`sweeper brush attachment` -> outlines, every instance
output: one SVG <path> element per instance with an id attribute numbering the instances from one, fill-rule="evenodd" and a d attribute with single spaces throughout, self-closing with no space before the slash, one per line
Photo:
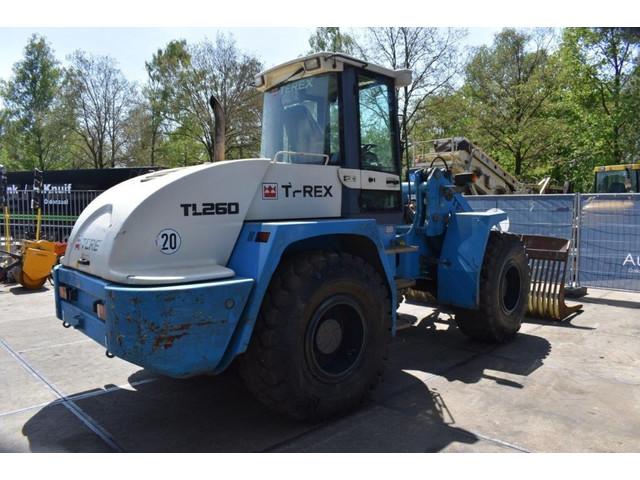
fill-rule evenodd
<path id="1" fill-rule="evenodd" d="M 531 235 L 523 235 L 522 239 L 529 259 L 529 266 L 531 274 L 531 282 L 528 306 L 528 314 L 534 316 L 556 320 L 562 320 L 581 309 L 582 305 L 569 306 L 565 305 L 565 283 L 568 257 L 571 241 L 566 239 Z"/>

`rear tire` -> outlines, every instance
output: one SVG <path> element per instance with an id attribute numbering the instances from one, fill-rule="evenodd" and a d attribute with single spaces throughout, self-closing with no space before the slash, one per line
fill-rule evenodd
<path id="1" fill-rule="evenodd" d="M 528 261 L 523 244 L 516 235 L 492 231 L 489 237 L 480 277 L 480 304 L 478 310 L 457 309 L 455 317 L 460 330 L 466 335 L 474 339 L 487 342 L 505 342 L 511 339 L 519 330 L 527 308 L 530 280 Z"/>
<path id="2" fill-rule="evenodd" d="M 264 299 L 248 349 L 239 359 L 240 372 L 248 388 L 263 404 L 280 413 L 299 420 L 317 420 L 344 413 L 358 406 L 377 385 L 381 378 L 391 336 L 391 305 L 387 287 L 376 270 L 361 258 L 342 252 L 316 251 L 300 253 L 283 262 L 274 275 Z"/>

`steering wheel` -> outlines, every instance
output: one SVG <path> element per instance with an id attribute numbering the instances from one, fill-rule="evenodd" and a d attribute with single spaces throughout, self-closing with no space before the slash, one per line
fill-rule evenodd
<path id="1" fill-rule="evenodd" d="M 361 154 L 363 166 L 364 165 L 375 167 L 379 167 L 380 165 L 378 159 L 378 157 L 372 150 L 378 146 L 375 144 L 361 144 Z"/>

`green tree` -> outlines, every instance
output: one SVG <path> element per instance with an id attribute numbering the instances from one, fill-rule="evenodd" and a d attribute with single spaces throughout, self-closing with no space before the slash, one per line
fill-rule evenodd
<path id="1" fill-rule="evenodd" d="M 165 128 L 164 134 L 168 139 L 177 138 L 172 132 L 179 129 L 179 138 L 187 137 L 201 144 L 211 162 L 214 158 L 215 132 L 215 120 L 208 100 L 213 93 L 220 101 L 225 115 L 225 153 L 228 158 L 257 155 L 259 149 L 261 96 L 253 87 L 255 77 L 262 67 L 259 60 L 238 50 L 232 37 L 219 35 L 214 42 L 207 40 L 191 46 L 184 41 L 174 41 L 169 43 L 164 50 L 159 50 L 147 65 L 150 83 L 147 91 L 150 109 L 158 109 L 158 119 Z"/>
<path id="2" fill-rule="evenodd" d="M 90 163 L 95 168 L 105 168 L 127 163 L 124 131 L 130 108 L 135 104 L 136 93 L 135 88 L 123 75 L 117 67 L 115 60 L 107 56 L 96 56 L 77 50 L 69 58 L 71 65 L 66 71 L 64 93 L 67 118 L 80 141 L 81 148 L 80 155 L 86 163 Z"/>
<path id="3" fill-rule="evenodd" d="M 565 165 L 564 172 L 578 182 L 585 190 L 593 182 L 593 166 L 637 161 L 640 154 L 640 119 L 637 113 L 640 107 L 640 30 L 629 28 L 566 28 L 563 33 L 561 48 L 558 55 L 562 65 L 563 94 L 560 100 L 563 112 L 569 123 L 564 144 L 569 146 L 567 154 L 570 161 Z"/>
<path id="4" fill-rule="evenodd" d="M 61 163 L 61 146 L 60 126 L 57 122 L 58 117 L 56 113 L 58 93 L 61 81 L 61 70 L 52 50 L 44 37 L 32 35 L 25 48 L 23 59 L 14 65 L 11 80 L 0 84 L 0 93 L 5 105 L 4 131 L 3 135 L 8 157 L 13 157 L 16 168 L 31 169 L 35 167 L 45 170 Z"/>
<path id="5" fill-rule="evenodd" d="M 473 140 L 479 143 L 499 161 L 512 168 L 516 176 L 535 178 L 545 170 L 545 165 L 553 151 L 562 120 L 553 116 L 553 99 L 558 87 L 557 68 L 549 56 L 549 47 L 553 39 L 552 32 L 546 30 L 520 31 L 505 29 L 496 35 L 491 47 L 482 46 L 477 50 L 467 65 L 463 92 L 470 102 L 468 113 L 473 119 Z"/>
<path id="6" fill-rule="evenodd" d="M 360 40 L 361 52 L 367 59 L 394 69 L 410 69 L 414 76 L 411 84 L 400 89 L 398 93 L 401 137 L 408 149 L 409 140 L 413 138 L 414 129 L 426 103 L 430 98 L 452 90 L 455 80 L 463 65 L 459 46 L 461 40 L 466 34 L 465 30 L 416 27 L 384 27 L 367 29 Z M 408 154 L 406 148 L 404 153 Z"/>
<path id="7" fill-rule="evenodd" d="M 352 55 L 358 53 L 358 47 L 354 38 L 350 35 L 341 31 L 339 27 L 318 27 L 309 39 L 310 53 L 323 52 L 338 52 Z"/>

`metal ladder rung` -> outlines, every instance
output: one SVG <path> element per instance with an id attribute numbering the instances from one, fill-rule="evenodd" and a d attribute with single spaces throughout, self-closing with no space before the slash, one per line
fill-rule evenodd
<path id="1" fill-rule="evenodd" d="M 415 253 L 419 251 L 419 247 L 415 246 L 401 245 L 396 245 L 398 246 L 393 246 L 386 249 L 385 248 L 385 253 L 388 254 L 396 254 L 411 253 Z"/>

